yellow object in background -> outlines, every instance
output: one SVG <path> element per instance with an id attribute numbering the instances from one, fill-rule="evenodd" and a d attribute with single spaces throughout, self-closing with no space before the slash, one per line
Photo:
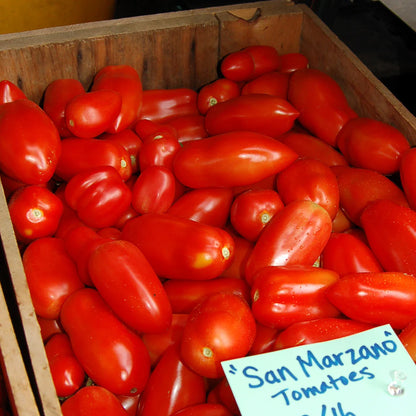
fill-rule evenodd
<path id="1" fill-rule="evenodd" d="M 0 33 L 11 33 L 44 28 L 111 19 L 114 15 L 116 0 L 0 0 Z"/>

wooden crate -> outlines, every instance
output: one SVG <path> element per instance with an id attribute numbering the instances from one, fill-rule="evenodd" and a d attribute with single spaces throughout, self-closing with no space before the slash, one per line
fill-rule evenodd
<path id="1" fill-rule="evenodd" d="M 309 58 L 311 66 L 323 70 L 334 78 L 342 87 L 351 105 L 360 115 L 376 118 L 391 124 L 401 130 L 412 144 L 416 144 L 416 119 L 376 78 L 348 48 L 305 5 L 296 5 L 289 1 L 274 0 L 270 1 L 135 17 L 26 32 L 0 36 L 0 79 L 7 79 L 19 85 L 30 99 L 40 102 L 45 87 L 53 80 L 59 78 L 78 78 L 87 89 L 94 74 L 102 67 L 109 64 L 129 64 L 136 68 L 141 75 L 145 89 L 185 87 L 196 88 L 217 78 L 217 62 L 226 54 L 252 44 L 268 44 L 276 47 L 280 53 L 301 51 Z M 61 415 L 59 403 L 54 390 L 42 342 L 9 216 L 3 192 L 0 192 L 0 230 L 12 279 L 11 283 L 15 293 L 24 335 L 20 342 L 24 342 L 30 358 L 30 370 L 34 376 L 33 389 L 37 397 L 40 412 L 46 416 Z"/>

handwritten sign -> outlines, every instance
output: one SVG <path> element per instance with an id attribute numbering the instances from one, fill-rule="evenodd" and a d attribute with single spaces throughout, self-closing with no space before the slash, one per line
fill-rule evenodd
<path id="1" fill-rule="evenodd" d="M 222 366 L 243 416 L 366 416 L 370 415 L 385 416 L 416 416 L 416 366 L 390 325 L 385 325 L 344 338 L 231 360 L 222 362 Z"/>

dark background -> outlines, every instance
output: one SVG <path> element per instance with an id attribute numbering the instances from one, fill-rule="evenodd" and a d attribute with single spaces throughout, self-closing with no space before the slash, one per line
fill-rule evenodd
<path id="1" fill-rule="evenodd" d="M 412 113 L 416 115 L 416 101 L 415 97 L 416 87 L 416 33 L 379 1 L 365 0 L 311 0 L 294 2 L 307 4 L 329 27 L 393 93 Z M 116 18 L 195 9 L 199 8 L 251 2 L 256 0 L 132 0 L 117 0 Z"/>

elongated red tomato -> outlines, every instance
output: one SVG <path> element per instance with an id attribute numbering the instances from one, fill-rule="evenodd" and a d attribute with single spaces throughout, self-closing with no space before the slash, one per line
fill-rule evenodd
<path id="1" fill-rule="evenodd" d="M 150 360 L 147 350 L 139 336 L 124 325 L 114 314 L 110 308 L 96 290 L 91 288 L 84 288 L 75 292 L 67 299 L 62 307 L 60 318 L 63 327 L 70 339 L 73 350 L 88 376 L 97 384 L 109 390 L 115 394 L 133 394 L 143 391 L 150 373 Z"/>
<path id="2" fill-rule="evenodd" d="M 61 408 L 63 416 L 97 416 L 105 414 L 109 416 L 127 416 L 128 414 L 124 409 L 117 396 L 112 393 L 103 387 L 94 385 L 92 386 L 86 386 L 82 388 L 76 393 L 65 401 L 62 405 Z"/>
<path id="3" fill-rule="evenodd" d="M 29 244 L 23 254 L 22 260 L 34 308 L 37 315 L 49 319 L 57 319 L 64 301 L 70 294 L 84 287 L 78 276 L 75 264 L 66 252 L 63 240 L 55 237 L 47 237 L 38 239 Z"/>
<path id="4" fill-rule="evenodd" d="M 23 99 L 5 103 L 0 105 L 0 168 L 5 174 L 26 184 L 40 184 L 47 183 L 54 175 L 61 152 L 61 142 L 57 128 L 40 106 L 29 100 Z"/>
<path id="5" fill-rule="evenodd" d="M 122 238 L 136 244 L 146 257 L 159 277 L 178 279 L 189 279 L 202 280 L 215 278 L 221 274 L 232 261 L 234 249 L 234 242 L 229 234 L 224 230 L 184 218 L 179 218 L 167 213 L 163 214 L 145 214 L 132 219 L 127 222 L 122 231 Z"/>
<path id="6" fill-rule="evenodd" d="M 321 266 L 335 271 L 341 276 L 348 274 L 362 272 L 379 272 L 383 271 L 382 266 L 368 245 L 363 242 L 359 237 L 347 232 L 341 233 L 333 232 L 330 237 L 321 255 Z"/>
<path id="7" fill-rule="evenodd" d="M 240 415 L 240 412 L 234 396 L 230 386 L 226 377 L 222 377 L 209 392 L 207 396 L 207 403 L 219 403 L 221 404 L 231 411 L 233 415 Z"/>
<path id="8" fill-rule="evenodd" d="M 0 104 L 4 104 L 3 103 L 15 101 L 19 99 L 25 99 L 27 98 L 24 92 L 16 85 L 12 82 L 8 80 L 3 80 L 1 81 L 0 82 Z"/>
<path id="9" fill-rule="evenodd" d="M 293 52 L 293 53 L 280 54 L 281 66 L 279 71 L 283 73 L 291 73 L 295 71 L 300 69 L 304 69 L 309 67 L 309 60 L 304 54 L 300 53 Z"/>
<path id="10" fill-rule="evenodd" d="M 333 220 L 339 208 L 339 189 L 337 179 L 331 168 L 322 162 L 312 159 L 301 159 L 296 161 L 278 174 L 276 180 L 276 189 L 284 204 L 287 204 L 292 201 L 305 199 L 310 200 L 320 205 L 325 209 Z"/>
<path id="11" fill-rule="evenodd" d="M 400 175 L 401 183 L 409 205 L 412 209 L 416 209 L 416 150 L 415 148 L 411 148 L 403 154 L 401 158 L 400 167 Z"/>
<path id="12" fill-rule="evenodd" d="M 337 145 L 350 164 L 356 167 L 371 169 L 386 175 L 392 174 L 399 171 L 401 155 L 411 147 L 406 138 L 399 130 L 392 126 L 379 120 L 363 117 L 359 117 L 351 120 L 346 123 L 338 134 L 337 139 Z"/>
<path id="13" fill-rule="evenodd" d="M 152 372 L 145 389 L 140 398 L 137 414 L 137 416 L 165 416 L 170 415 L 176 411 L 188 406 L 205 402 L 206 390 L 204 378 L 193 371 L 184 363 L 180 356 L 177 345 L 173 345 L 166 350 Z"/>
<path id="14" fill-rule="evenodd" d="M 379 261 L 385 270 L 394 272 L 396 271 L 416 275 L 416 212 L 408 207 L 403 207 L 389 200 L 377 200 L 368 204 L 361 216 L 361 223 L 370 246 Z"/>
<path id="15" fill-rule="evenodd" d="M 279 329 L 283 329 L 295 323 L 325 317 L 336 317 L 340 315 L 340 311 L 328 301 L 325 294 L 326 289 L 339 280 L 339 276 L 335 271 L 311 266 L 290 265 L 292 266 L 272 266 L 261 269 L 255 275 L 251 290 L 252 303 L 251 308 L 256 321 L 266 326 Z"/>
<path id="16" fill-rule="evenodd" d="M 205 119 L 205 126 L 209 135 L 216 135 L 228 132 L 244 130 L 257 132 L 277 138 L 291 129 L 299 115 L 299 111 L 285 99 L 279 97 L 266 94 L 250 94 L 237 97 L 218 104 L 210 108 L 206 114 Z"/>
<path id="17" fill-rule="evenodd" d="M 289 74 L 283 73 L 277 71 L 273 71 L 264 74 L 248 82 L 242 87 L 241 91 L 241 95 L 254 94 L 267 94 L 275 96 L 287 100 L 287 96 L 289 79 Z"/>
<path id="18" fill-rule="evenodd" d="M 158 277 L 143 254 L 137 246 L 127 241 L 117 240 L 101 244 L 91 253 L 88 264 L 88 271 L 94 285 L 104 299 L 120 319 L 127 325 L 140 333 L 162 332 L 169 327 L 172 317 L 172 311 L 167 294 Z"/>
<path id="19" fill-rule="evenodd" d="M 330 236 L 332 228 L 331 218 L 326 210 L 312 201 L 303 200 L 291 202 L 275 214 L 272 219 L 264 229 L 256 243 L 248 259 L 246 266 L 246 280 L 250 285 L 253 281 L 255 273 L 265 266 L 282 266 L 296 264 L 307 266 L 313 265 L 320 255 Z"/>
<path id="20" fill-rule="evenodd" d="M 374 325 L 380 325 L 389 324 L 395 329 L 402 329 L 416 318 L 416 277 L 409 274 L 397 272 L 378 272 L 368 273 L 355 273 L 346 275 L 328 288 L 326 294 L 330 302 L 349 318 Z"/>
<path id="21" fill-rule="evenodd" d="M 183 362 L 200 375 L 210 378 L 218 378 L 223 376 L 224 372 L 221 365 L 221 361 L 245 356 L 249 351 L 255 338 L 256 324 L 248 304 L 242 297 L 236 294 L 227 292 L 221 292 L 209 295 L 193 309 L 185 326 L 180 346 L 180 351 Z"/>
<path id="22" fill-rule="evenodd" d="M 278 350 L 303 345 L 326 341 L 343 337 L 367 330 L 373 327 L 373 325 L 350 319 L 342 318 L 330 317 L 328 318 L 320 318 L 308 321 L 297 322 L 289 326 L 278 334 L 273 345 L 273 350 Z"/>
<path id="23" fill-rule="evenodd" d="M 199 90 L 197 98 L 197 105 L 199 112 L 203 115 L 205 115 L 209 108 L 221 102 L 227 101 L 229 99 L 236 97 L 240 95 L 240 88 L 238 83 L 226 78 L 219 78 L 205 85 Z"/>
<path id="24" fill-rule="evenodd" d="M 256 132 L 241 131 L 221 134 L 186 144 L 177 154 L 174 161 L 174 172 L 178 180 L 186 186 L 193 188 L 214 187 L 232 187 L 252 184 L 275 174 L 291 164 L 297 158 L 297 154 L 277 140 L 265 135 Z"/>

